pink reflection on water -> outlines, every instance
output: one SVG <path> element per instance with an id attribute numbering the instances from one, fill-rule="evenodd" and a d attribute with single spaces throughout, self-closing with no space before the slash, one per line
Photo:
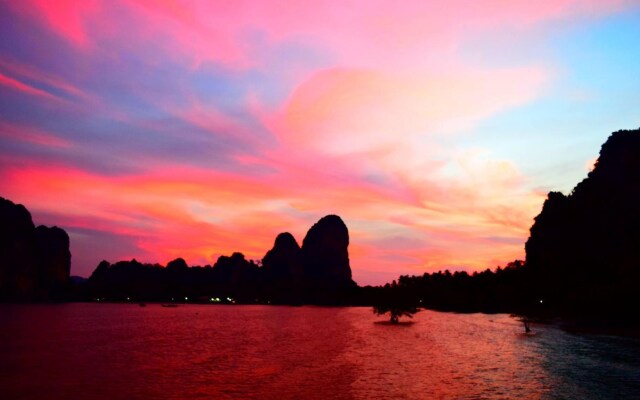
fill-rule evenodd
<path id="1" fill-rule="evenodd" d="M 460 398 L 535 398 L 579 393 L 580 385 L 562 383 L 570 371 L 552 370 L 555 351 L 570 364 L 582 360 L 573 353 L 561 353 L 564 345 L 576 340 L 551 327 L 535 327 L 537 336 L 524 336 L 521 324 L 505 315 L 457 314 L 422 311 L 411 324 L 390 325 L 375 317 L 369 308 L 269 307 L 261 306 L 184 306 L 165 309 L 154 303 L 142 308 L 134 304 L 68 304 L 52 306 L 0 306 L 0 386 L 5 398 L 37 398 L 62 399 L 73 398 L 118 399 L 158 398 L 172 399 L 193 398 L 231 399 L 236 398 L 281 399 Z"/>

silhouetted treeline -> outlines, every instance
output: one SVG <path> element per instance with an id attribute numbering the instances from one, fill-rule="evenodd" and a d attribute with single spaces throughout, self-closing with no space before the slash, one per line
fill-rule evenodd
<path id="1" fill-rule="evenodd" d="M 182 301 L 187 297 L 194 301 L 200 300 L 207 301 L 212 297 L 218 297 L 226 301 L 227 296 L 242 301 L 252 301 L 259 295 L 258 284 L 260 277 L 260 268 L 253 260 L 249 261 L 240 253 L 234 253 L 229 257 L 222 255 L 214 265 L 188 267 L 185 261 L 179 258 L 168 263 L 166 267 L 158 264 L 143 264 L 134 259 L 130 261 L 122 261 L 111 264 L 106 261 L 101 262 L 86 283 L 85 294 L 95 298 L 104 298 L 110 300 L 124 300 L 128 298 L 135 300 Z"/>
<path id="2" fill-rule="evenodd" d="M 69 249 L 69 237 L 65 231 L 57 227 L 35 226 L 28 210 L 21 204 L 17 205 L 10 201 L 0 197 L 0 301 L 36 301 L 59 300 L 64 299 L 69 285 L 70 262 L 71 256 Z"/>
<path id="3" fill-rule="evenodd" d="M 404 292 L 405 304 L 410 300 L 416 304 L 425 308 L 444 311 L 473 312 L 520 312 L 543 309 L 532 294 L 527 282 L 527 269 L 522 261 L 518 260 L 508 264 L 505 268 L 498 267 L 495 271 L 487 270 L 470 274 L 464 271 L 451 272 L 447 270 L 415 276 L 400 276 L 398 280 L 380 287 L 368 287 L 362 288 L 362 295 L 364 302 L 375 304 L 387 301 L 392 302 L 398 291 Z"/>

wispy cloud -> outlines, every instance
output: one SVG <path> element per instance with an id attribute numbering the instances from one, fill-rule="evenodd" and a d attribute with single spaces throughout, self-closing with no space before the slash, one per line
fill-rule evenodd
<path id="1" fill-rule="evenodd" d="M 30 95 L 44 98 L 52 100 L 59 100 L 57 97 L 45 91 L 29 85 L 0 73 L 0 85 L 2 85 L 20 92 Z"/>

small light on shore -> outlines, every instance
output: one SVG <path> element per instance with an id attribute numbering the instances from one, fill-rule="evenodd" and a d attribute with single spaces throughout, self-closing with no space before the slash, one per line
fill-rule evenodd
<path id="1" fill-rule="evenodd" d="M 540 302 L 541 305 L 543 302 L 543 301 L 541 298 L 539 302 Z"/>

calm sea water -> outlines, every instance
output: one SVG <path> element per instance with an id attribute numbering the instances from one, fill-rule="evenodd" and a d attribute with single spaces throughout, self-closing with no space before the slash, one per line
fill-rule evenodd
<path id="1" fill-rule="evenodd" d="M 186 305 L 175 308 L 164 308 L 154 304 L 143 307 L 133 304 L 79 304 L 0 306 L 0 398 L 5 399 L 236 399 L 318 399 L 543 398 L 591 399 L 640 398 L 640 340 L 610 336 L 573 335 L 551 326 L 534 326 L 535 335 L 524 335 L 522 325 L 506 315 L 458 314 L 424 311 L 416 315 L 412 324 L 391 325 L 374 316 L 369 308 L 344 308 Z"/>

